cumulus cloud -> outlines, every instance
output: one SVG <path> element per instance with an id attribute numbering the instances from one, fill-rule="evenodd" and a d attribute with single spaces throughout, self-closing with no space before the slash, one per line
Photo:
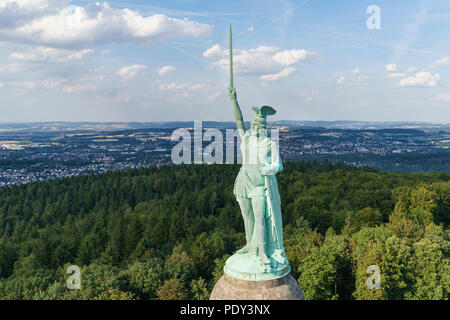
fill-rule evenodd
<path id="1" fill-rule="evenodd" d="M 388 76 L 386 77 L 393 78 L 403 78 L 407 75 L 405 73 L 395 72 L 388 74 Z"/>
<path id="2" fill-rule="evenodd" d="M 176 68 L 170 65 L 163 67 L 157 71 L 159 76 L 163 76 L 168 73 L 172 71 L 175 71 Z"/>
<path id="3" fill-rule="evenodd" d="M 436 60 L 432 65 L 433 67 L 437 67 L 446 65 L 450 65 L 450 57 L 443 57 L 443 58 Z"/>
<path id="4" fill-rule="evenodd" d="M 55 88 L 59 86 L 65 81 L 64 79 L 50 78 L 48 79 L 39 80 L 31 81 L 13 81 L 3 84 L 6 86 L 18 88 L 30 89 L 41 88 L 51 89 Z"/>
<path id="5" fill-rule="evenodd" d="M 89 49 L 85 49 L 78 51 L 72 51 L 39 46 L 39 47 L 26 51 L 18 52 L 14 52 L 10 54 L 10 58 L 14 60 L 26 62 L 65 62 L 84 59 L 83 58 L 88 55 L 96 51 Z"/>
<path id="6" fill-rule="evenodd" d="M 25 66 L 23 64 L 19 63 L 11 63 L 1 66 L 0 67 L 0 73 L 6 72 L 7 73 L 16 73 L 24 70 Z"/>
<path id="7" fill-rule="evenodd" d="M 90 92 L 92 93 L 96 91 L 97 89 L 97 85 L 93 83 L 86 83 L 84 84 L 77 84 L 71 85 L 64 87 L 64 91 L 67 93 L 81 93 Z"/>
<path id="8" fill-rule="evenodd" d="M 64 7 L 50 6 L 57 1 L 45 0 L 28 0 L 24 2 L 31 2 L 42 3 L 36 6 L 45 13 L 32 15 L 28 20 L 18 20 L 23 23 L 5 24 L 0 25 L 0 37 L 10 41 L 42 44 L 48 46 L 83 46 L 89 44 L 114 43 L 132 41 L 144 41 L 152 43 L 161 41 L 168 38 L 181 37 L 199 37 L 207 35 L 212 31 L 213 26 L 184 19 L 182 20 L 169 17 L 163 14 L 155 14 L 151 16 L 142 16 L 139 12 L 128 9 L 119 9 L 111 8 L 106 2 L 90 4 L 85 7 L 72 5 Z M 25 5 L 18 5 L 16 1 L 7 0 L 7 5 L 0 6 L 0 17 L 6 16 L 13 6 L 16 15 L 30 9 Z M 59 8 L 55 10 L 43 10 L 47 8 L 55 8 Z"/>
<path id="9" fill-rule="evenodd" d="M 94 53 L 95 51 L 91 49 L 83 49 L 85 50 L 78 51 L 74 53 L 73 53 L 67 57 L 69 61 L 70 60 L 80 60 L 84 58 L 87 55 L 91 53 Z"/>
<path id="10" fill-rule="evenodd" d="M 207 93 L 211 93 L 211 84 L 208 80 L 204 82 L 192 83 L 179 83 L 175 82 L 167 83 L 163 83 L 159 85 L 159 89 L 163 92 L 168 92 L 169 94 L 165 96 L 165 99 L 175 100 L 180 99 L 184 99 L 191 98 L 197 96 L 205 97 Z M 208 96 L 208 100 L 213 101 L 220 95 L 218 94 L 211 94 Z"/>
<path id="11" fill-rule="evenodd" d="M 164 83 L 160 84 L 159 89 L 162 90 L 181 90 L 198 91 L 207 89 L 210 87 L 210 83 L 208 82 L 190 83 L 192 84 L 186 83 L 182 83 L 172 82 L 170 83 Z"/>
<path id="12" fill-rule="evenodd" d="M 172 83 L 166 83 L 160 84 L 159 89 L 162 90 L 179 90 L 187 88 L 188 85 L 186 84 L 179 84 L 175 82 L 170 82 Z"/>
<path id="13" fill-rule="evenodd" d="M 282 51 L 279 47 L 261 46 L 256 48 L 247 50 L 233 50 L 233 61 L 234 69 L 237 73 L 255 75 L 259 75 L 264 80 L 273 81 L 287 77 L 292 74 L 295 70 L 292 66 L 300 62 L 316 56 L 316 53 L 300 49 L 286 50 Z M 212 65 L 217 66 L 225 70 L 229 68 L 228 50 L 217 44 L 207 50 L 201 55 L 205 58 L 212 60 Z"/>
<path id="14" fill-rule="evenodd" d="M 296 69 L 292 67 L 288 67 L 277 73 L 273 74 L 262 75 L 261 78 L 261 80 L 268 81 L 276 81 L 280 79 L 289 77 L 292 73 L 296 71 Z"/>
<path id="15" fill-rule="evenodd" d="M 135 77 L 147 69 L 147 66 L 143 65 L 130 65 L 132 66 L 127 66 L 122 68 L 115 73 L 120 76 L 125 80 L 129 80 Z"/>
<path id="16" fill-rule="evenodd" d="M 67 93 L 93 93 L 97 91 L 100 82 L 105 78 L 101 75 L 96 75 L 94 76 L 86 76 L 76 80 L 69 84 L 65 86 L 63 90 Z"/>
<path id="17" fill-rule="evenodd" d="M 398 70 L 398 68 L 397 64 L 390 64 L 386 65 L 386 71 L 390 72 L 394 72 Z"/>
<path id="18" fill-rule="evenodd" d="M 434 86 L 440 81 L 440 77 L 439 74 L 434 74 L 434 75 L 429 72 L 419 72 L 414 75 L 415 76 L 407 77 L 405 78 L 400 81 L 399 85 L 404 87 L 409 86 L 435 87 Z"/>
<path id="19" fill-rule="evenodd" d="M 0 28 L 13 28 L 27 23 L 33 20 L 49 14 L 56 14 L 58 10 L 65 7 L 70 1 L 68 0 L 0 0 Z"/>
<path id="20" fill-rule="evenodd" d="M 216 91 L 218 92 L 213 93 L 208 96 L 208 100 L 210 101 L 214 101 L 220 96 L 224 93 L 220 91 Z"/>
<path id="21" fill-rule="evenodd" d="M 206 50 L 202 55 L 202 57 L 207 58 L 213 58 L 211 59 L 218 58 L 223 58 L 227 56 L 228 54 L 228 52 L 219 45 L 217 44 L 214 45 L 214 46 Z"/>
<path id="22" fill-rule="evenodd" d="M 359 85 L 366 81 L 368 77 L 362 73 L 361 72 L 359 68 L 355 68 L 355 69 L 338 73 L 336 74 L 337 78 L 337 84 L 339 85 L 348 86 L 352 86 Z"/>

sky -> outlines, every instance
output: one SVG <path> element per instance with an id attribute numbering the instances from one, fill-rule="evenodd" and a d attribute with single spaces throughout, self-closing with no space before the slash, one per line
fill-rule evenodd
<path id="1" fill-rule="evenodd" d="M 344 1 L 328 0 L 135 0 L 102 2 L 59 0 L 0 0 L 0 122 L 75 121 L 163 121 L 196 120 L 233 121 L 232 105 L 227 94 L 229 83 L 228 56 L 228 30 L 232 23 L 236 92 L 246 121 L 253 116 L 252 106 L 270 105 L 278 112 L 268 120 L 326 120 L 450 122 L 450 0 L 348 0 Z M 379 8 L 379 16 L 368 10 L 373 4 Z"/>

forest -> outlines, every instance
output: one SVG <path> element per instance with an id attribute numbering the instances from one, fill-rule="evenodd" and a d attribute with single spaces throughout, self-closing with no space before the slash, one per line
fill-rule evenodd
<path id="1" fill-rule="evenodd" d="M 180 165 L 120 171 L 5 187 L 0 189 L 0 299 L 66 300 L 71 299 L 115 300 L 144 299 L 207 299 L 216 281 L 222 276 L 225 260 L 245 243 L 244 230 L 239 208 L 232 192 L 234 181 L 239 169 L 239 165 Z M 307 299 L 360 300 L 401 300 L 405 299 L 438 300 L 448 299 L 450 294 L 450 173 L 390 173 L 367 167 L 359 168 L 339 163 L 298 161 L 285 163 L 283 172 L 277 175 L 282 202 L 285 250 L 292 269 L 291 273 L 298 281 Z M 65 282 L 69 276 L 66 271 L 71 264 L 81 268 L 81 289 L 69 290 Z M 381 269 L 381 289 L 367 288 L 368 268 L 373 264 Z"/>

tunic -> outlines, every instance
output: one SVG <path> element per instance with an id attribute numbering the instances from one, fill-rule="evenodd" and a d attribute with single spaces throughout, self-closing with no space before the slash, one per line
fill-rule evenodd
<path id="1" fill-rule="evenodd" d="M 234 193 L 236 197 L 250 198 L 257 197 L 266 197 L 266 192 L 265 175 L 273 175 L 278 172 L 282 171 L 283 167 L 279 155 L 276 143 L 267 137 L 260 138 L 251 135 L 248 129 L 242 137 L 241 135 L 241 144 L 240 148 L 242 153 L 242 157 L 243 163 L 234 184 Z"/>

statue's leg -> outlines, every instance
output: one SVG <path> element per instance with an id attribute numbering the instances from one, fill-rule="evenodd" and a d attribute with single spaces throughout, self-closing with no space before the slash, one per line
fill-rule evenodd
<path id="1" fill-rule="evenodd" d="M 245 233 L 247 242 L 245 246 L 239 250 L 238 251 L 237 253 L 247 253 L 249 252 L 250 244 L 252 239 L 252 235 L 254 226 L 254 220 L 251 199 L 247 198 L 240 197 L 236 197 L 239 204 L 244 222 Z"/>
<path id="2" fill-rule="evenodd" d="M 253 237 L 252 242 L 254 245 L 255 255 L 256 253 L 265 264 L 270 263 L 270 259 L 267 256 L 265 252 L 265 219 L 266 202 L 266 198 L 261 196 L 262 197 L 256 197 L 252 198 L 252 204 L 254 216 L 254 221 L 255 219 L 254 226 Z"/>

